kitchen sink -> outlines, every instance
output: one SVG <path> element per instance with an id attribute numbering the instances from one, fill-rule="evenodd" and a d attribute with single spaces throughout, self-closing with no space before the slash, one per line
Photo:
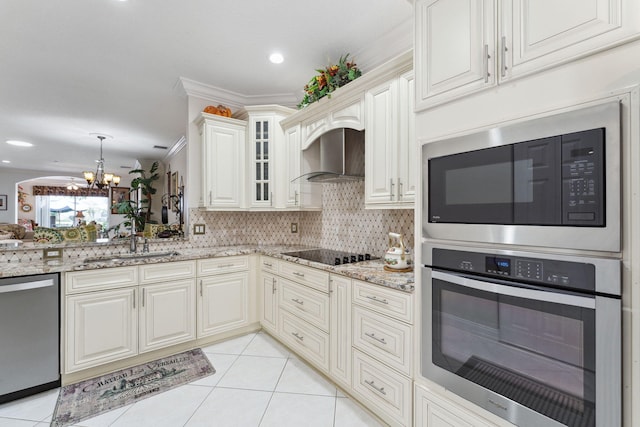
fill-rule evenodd
<path id="1" fill-rule="evenodd" d="M 88 258 L 84 259 L 84 263 L 114 262 L 130 260 L 150 259 L 154 258 L 167 257 L 172 257 L 180 255 L 180 253 L 175 251 L 168 252 L 142 253 L 139 254 L 137 253 L 114 255 L 110 256 Z"/>

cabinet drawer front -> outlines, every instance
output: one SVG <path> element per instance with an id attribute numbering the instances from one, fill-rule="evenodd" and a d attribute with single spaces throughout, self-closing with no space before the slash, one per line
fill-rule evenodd
<path id="1" fill-rule="evenodd" d="M 202 260 L 198 260 L 197 272 L 198 276 L 208 275 L 224 273 L 249 270 L 249 256 L 230 256 L 228 257 L 220 257 Z"/>
<path id="2" fill-rule="evenodd" d="M 353 302 L 385 315 L 413 324 L 412 294 L 396 291 L 379 286 L 370 284 L 361 281 L 353 280 Z"/>
<path id="3" fill-rule="evenodd" d="M 279 316 L 279 321 L 280 337 L 289 347 L 303 356 L 310 362 L 323 371 L 328 373 L 329 365 L 329 335 L 299 319 L 285 311 L 280 311 Z"/>
<path id="4" fill-rule="evenodd" d="M 412 328 L 408 325 L 362 308 L 356 305 L 353 309 L 353 344 L 365 353 L 385 363 L 407 375 L 411 376 L 411 356 Z"/>
<path id="5" fill-rule="evenodd" d="M 152 264 L 140 266 L 140 284 L 144 284 L 162 281 L 177 279 L 191 278 L 195 276 L 195 261 L 181 261 L 179 262 L 175 262 Z"/>
<path id="6" fill-rule="evenodd" d="M 330 273 L 308 267 L 298 265 L 298 264 L 283 261 L 279 263 L 279 274 L 284 277 L 318 290 L 322 292 L 328 293 L 329 289 L 329 274 Z"/>
<path id="7" fill-rule="evenodd" d="M 260 268 L 264 271 L 272 272 L 273 273 L 277 273 L 278 271 L 278 260 L 274 258 L 263 256 L 261 256 L 260 264 Z"/>
<path id="8" fill-rule="evenodd" d="M 130 286 L 134 286 L 138 284 L 138 267 L 133 266 L 127 267 L 120 267 L 90 270 L 84 271 L 70 272 L 65 274 L 65 288 L 67 294 L 124 287 Z"/>
<path id="9" fill-rule="evenodd" d="M 367 407 L 389 423 L 407 426 L 411 425 L 411 407 L 412 403 L 411 388 L 411 380 L 397 373 L 379 362 L 354 349 L 353 358 L 353 392 L 368 403 Z"/>
<path id="10" fill-rule="evenodd" d="M 280 284 L 279 303 L 280 307 L 288 310 L 292 313 L 328 333 L 329 325 L 329 296 L 286 279 L 281 279 Z"/>

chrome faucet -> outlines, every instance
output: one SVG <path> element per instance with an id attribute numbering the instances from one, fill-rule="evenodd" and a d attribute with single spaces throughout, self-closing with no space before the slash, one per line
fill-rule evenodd
<path id="1" fill-rule="evenodd" d="M 131 222 L 131 230 L 130 249 L 130 253 L 135 253 L 137 250 L 137 238 L 135 228 L 135 221 L 132 217 Z"/>

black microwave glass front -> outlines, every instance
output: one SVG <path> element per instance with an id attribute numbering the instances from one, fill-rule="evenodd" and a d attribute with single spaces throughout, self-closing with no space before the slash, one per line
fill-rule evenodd
<path id="1" fill-rule="evenodd" d="M 603 127 L 579 132 L 554 136 L 429 159 L 429 221 L 441 223 L 539 225 L 559 225 L 601 227 L 605 225 L 605 168 L 604 157 L 605 133 Z"/>

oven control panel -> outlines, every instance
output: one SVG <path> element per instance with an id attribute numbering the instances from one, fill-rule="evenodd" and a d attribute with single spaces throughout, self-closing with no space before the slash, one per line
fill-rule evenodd
<path id="1" fill-rule="evenodd" d="M 516 256 L 433 248 L 433 268 L 438 268 L 456 271 L 468 274 L 476 274 L 488 277 L 516 280 L 535 284 L 559 286 L 576 289 L 590 291 L 595 291 L 595 268 L 593 264 L 574 262 L 548 258 L 528 257 Z"/>

